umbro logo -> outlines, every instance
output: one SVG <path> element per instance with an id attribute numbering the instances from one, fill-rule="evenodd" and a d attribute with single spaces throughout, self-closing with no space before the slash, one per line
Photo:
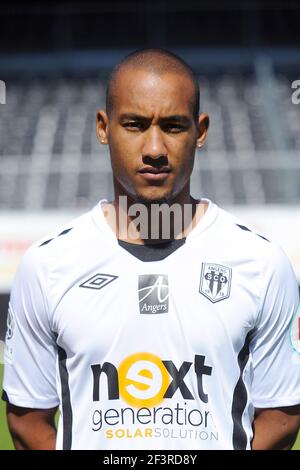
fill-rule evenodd
<path id="1" fill-rule="evenodd" d="M 101 289 L 109 284 L 118 278 L 118 276 L 107 274 L 100 273 L 95 275 L 81 284 L 80 285 L 79 287 L 82 287 L 92 289 L 97 289 L 97 290 Z"/>

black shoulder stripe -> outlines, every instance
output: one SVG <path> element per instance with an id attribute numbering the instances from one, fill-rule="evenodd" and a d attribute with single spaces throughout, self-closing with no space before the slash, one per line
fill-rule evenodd
<path id="1" fill-rule="evenodd" d="M 263 236 L 259 234 L 257 234 L 259 237 L 269 242 L 270 242 L 268 239 Z"/>
<path id="2" fill-rule="evenodd" d="M 48 240 L 47 240 L 40 245 L 39 247 L 43 246 L 49 243 L 53 240 L 53 238 Z"/>
<path id="3" fill-rule="evenodd" d="M 66 234 L 72 230 L 73 228 L 74 227 L 67 229 L 66 229 L 57 235 L 58 236 L 51 239 L 47 240 L 40 245 L 38 246 L 41 247 L 49 243 L 53 240 L 58 237 Z"/>
<path id="4" fill-rule="evenodd" d="M 68 233 L 68 232 L 72 230 L 72 228 L 68 228 L 70 229 L 66 229 L 59 234 L 58 236 L 64 235 Z"/>
<path id="5" fill-rule="evenodd" d="M 254 232 L 247 227 L 239 224 L 236 224 L 239 228 L 245 231 L 248 231 L 254 234 L 267 241 L 267 242 L 271 242 L 268 239 L 261 235 Z"/>
<path id="6" fill-rule="evenodd" d="M 243 230 L 251 232 L 251 230 L 245 226 L 238 224 L 236 224 L 237 226 Z"/>

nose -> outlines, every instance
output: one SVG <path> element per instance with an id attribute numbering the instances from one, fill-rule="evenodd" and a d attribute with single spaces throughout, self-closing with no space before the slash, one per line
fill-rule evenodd
<path id="1" fill-rule="evenodd" d="M 142 158 L 149 157 L 147 158 L 157 159 L 161 157 L 167 157 L 167 149 L 165 145 L 164 138 L 163 134 L 159 127 L 155 125 L 149 127 L 149 128 L 144 134 L 144 141 L 142 151 Z"/>

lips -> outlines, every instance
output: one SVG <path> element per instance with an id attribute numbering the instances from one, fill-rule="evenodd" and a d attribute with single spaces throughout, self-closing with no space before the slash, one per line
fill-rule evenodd
<path id="1" fill-rule="evenodd" d="M 138 173 L 142 173 L 142 174 L 146 173 L 157 174 L 164 173 L 168 173 L 171 171 L 170 168 L 166 167 L 158 167 L 146 166 L 148 167 L 144 167 L 138 171 L 140 172 Z"/>
<path id="2" fill-rule="evenodd" d="M 170 168 L 166 167 L 156 167 L 148 166 L 140 169 L 138 172 L 144 178 L 150 182 L 157 182 L 165 180 L 170 172 Z"/>

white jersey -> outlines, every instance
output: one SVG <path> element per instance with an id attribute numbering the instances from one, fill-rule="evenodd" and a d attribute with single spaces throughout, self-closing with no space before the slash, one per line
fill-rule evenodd
<path id="1" fill-rule="evenodd" d="M 47 409 L 59 405 L 61 413 L 58 428 L 57 449 L 251 449 L 253 409 L 296 405 L 300 400 L 300 368 L 298 314 L 299 295 L 297 283 L 289 262 L 280 248 L 252 231 L 232 216 L 209 201 L 209 206 L 204 216 L 177 249 L 164 256 L 147 255 L 145 260 L 121 246 L 103 215 L 101 203 L 62 230 L 32 246 L 24 257 L 14 282 L 10 302 L 5 359 L 4 396 L 10 403 L 22 407 Z M 138 246 L 137 251 L 146 253 L 148 247 Z"/>

